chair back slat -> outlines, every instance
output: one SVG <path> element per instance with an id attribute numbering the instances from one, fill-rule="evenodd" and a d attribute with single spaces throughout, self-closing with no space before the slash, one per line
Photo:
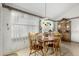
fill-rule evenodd
<path id="1" fill-rule="evenodd" d="M 36 33 L 34 32 L 29 32 L 29 40 L 30 48 L 32 48 L 32 47 L 36 42 L 36 35 L 35 37 Z"/>

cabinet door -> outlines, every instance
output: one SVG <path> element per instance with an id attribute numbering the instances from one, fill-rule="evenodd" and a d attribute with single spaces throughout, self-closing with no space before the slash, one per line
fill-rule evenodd
<path id="1" fill-rule="evenodd" d="M 63 35 L 63 40 L 66 41 L 70 41 L 70 34 L 67 32 L 66 31 Z"/>
<path id="2" fill-rule="evenodd" d="M 61 20 L 58 24 L 58 30 L 62 35 L 62 40 L 65 41 L 71 41 L 71 22 L 67 20 Z"/>

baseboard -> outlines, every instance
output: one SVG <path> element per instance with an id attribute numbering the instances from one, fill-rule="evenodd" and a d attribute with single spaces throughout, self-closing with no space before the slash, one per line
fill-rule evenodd
<path id="1" fill-rule="evenodd" d="M 79 42 L 74 41 L 70 41 L 74 43 L 78 43 L 79 45 Z"/>
<path id="2" fill-rule="evenodd" d="M 75 43 L 79 44 L 79 42 L 73 41 L 63 41 L 61 42 L 66 42 Z"/>

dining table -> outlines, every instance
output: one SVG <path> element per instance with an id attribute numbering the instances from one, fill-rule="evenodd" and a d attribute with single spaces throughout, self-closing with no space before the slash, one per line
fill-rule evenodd
<path id="1" fill-rule="evenodd" d="M 55 40 L 53 39 L 48 38 L 50 37 L 44 37 L 44 38 L 37 41 L 41 44 L 42 44 L 43 48 L 44 55 L 46 55 L 46 54 L 48 50 L 48 46 L 46 45 L 52 43 L 53 45 Z M 53 46 L 52 47 L 53 49 Z"/>

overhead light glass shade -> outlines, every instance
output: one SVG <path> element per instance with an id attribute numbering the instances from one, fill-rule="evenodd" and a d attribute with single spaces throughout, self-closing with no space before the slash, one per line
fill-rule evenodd
<path id="1" fill-rule="evenodd" d="M 53 31 L 54 27 L 54 22 L 51 21 L 46 18 L 45 19 L 41 19 L 41 25 L 40 23 L 42 30 L 42 32 L 49 32 L 50 30 Z"/>

